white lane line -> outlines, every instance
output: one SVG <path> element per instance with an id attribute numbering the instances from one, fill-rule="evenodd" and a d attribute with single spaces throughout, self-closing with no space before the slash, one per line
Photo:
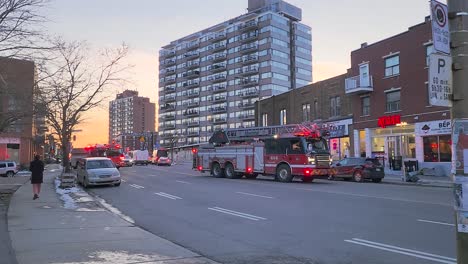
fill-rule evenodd
<path id="1" fill-rule="evenodd" d="M 354 238 L 351 240 L 343 240 L 346 242 L 360 245 L 392 252 L 401 254 L 411 256 L 418 258 L 429 260 L 441 263 L 452 264 L 456 264 L 456 259 L 454 258 L 447 257 L 420 251 L 408 249 L 380 243 L 370 241 L 361 239 Z"/>
<path id="2" fill-rule="evenodd" d="M 249 214 L 239 212 L 223 208 L 217 207 L 212 207 L 214 208 L 209 208 L 207 209 L 223 213 L 240 217 L 255 221 L 262 220 L 268 220 L 265 218 Z"/>
<path id="3" fill-rule="evenodd" d="M 327 191 L 319 190 L 304 188 L 294 188 L 298 190 L 303 190 L 315 192 L 332 194 L 345 195 L 359 197 L 367 198 L 371 198 L 387 200 L 403 202 L 420 203 L 425 204 L 436 205 L 447 206 L 451 206 L 453 205 L 442 203 L 434 203 L 425 201 L 413 200 L 396 198 L 367 195 L 350 193 L 345 192 Z"/>
<path id="4" fill-rule="evenodd" d="M 260 195 L 248 193 L 242 192 L 237 192 L 235 193 L 246 195 L 257 197 L 265 198 L 270 199 L 274 199 L 274 197 Z"/>
<path id="5" fill-rule="evenodd" d="M 121 182 L 128 182 L 126 180 L 122 179 Z"/>
<path id="6" fill-rule="evenodd" d="M 158 192 L 160 193 L 156 193 L 154 194 L 167 198 L 174 200 L 181 199 L 183 198 L 176 196 L 168 194 L 163 192 Z"/>
<path id="7" fill-rule="evenodd" d="M 128 186 L 130 186 L 137 189 L 141 189 L 145 188 L 145 187 L 135 184 L 131 184 Z"/>
<path id="8" fill-rule="evenodd" d="M 442 222 L 433 221 L 427 220 L 419 219 L 416 221 L 423 222 L 436 224 L 450 226 L 455 226 L 455 224 L 446 223 Z"/>
<path id="9" fill-rule="evenodd" d="M 192 184 L 190 183 L 185 181 L 181 181 L 177 180 L 175 181 L 180 183 L 187 184 Z"/>

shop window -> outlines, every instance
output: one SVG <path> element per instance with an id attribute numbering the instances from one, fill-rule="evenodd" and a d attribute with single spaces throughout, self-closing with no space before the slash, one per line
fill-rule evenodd
<path id="1" fill-rule="evenodd" d="M 359 152 L 361 157 L 366 157 L 366 134 L 365 130 L 360 130 L 359 133 L 359 139 L 360 147 Z"/>
<path id="2" fill-rule="evenodd" d="M 399 55 L 397 55 L 385 59 L 385 77 L 387 77 L 397 75 L 400 73 L 399 70 Z"/>
<path id="3" fill-rule="evenodd" d="M 433 136 L 423 137 L 424 155 L 424 162 L 451 162 L 452 153 L 451 150 L 451 135 L 446 135 L 444 136 Z"/>
<path id="4" fill-rule="evenodd" d="M 393 92 L 387 92 L 386 95 L 386 112 L 393 112 L 400 111 L 400 95 L 401 95 L 400 91 L 395 91 Z"/>
<path id="5" fill-rule="evenodd" d="M 361 98 L 362 112 L 362 116 L 369 116 L 370 114 L 370 97 L 368 96 Z"/>

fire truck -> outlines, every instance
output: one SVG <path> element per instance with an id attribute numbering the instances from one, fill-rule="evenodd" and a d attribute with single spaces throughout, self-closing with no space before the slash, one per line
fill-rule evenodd
<path id="1" fill-rule="evenodd" d="M 120 146 L 121 145 L 115 144 L 96 144 L 94 145 L 88 145 L 85 149 L 88 154 L 88 157 L 106 157 L 112 160 L 112 161 L 117 168 L 124 166 L 124 160 L 125 156 L 122 154 L 122 150 Z"/>
<path id="2" fill-rule="evenodd" d="M 317 178 L 325 178 L 334 173 L 330 167 L 331 159 L 326 137 L 329 133 L 323 130 L 314 122 L 294 125 L 257 127 L 223 130 L 215 132 L 207 144 L 202 145 L 197 149 L 193 149 L 193 168 L 203 173 L 208 171 L 212 176 L 220 178 L 224 177 L 233 179 L 244 177 L 254 179 L 260 174 L 274 176 L 277 181 L 284 182 L 290 182 L 296 177 L 300 178 L 305 182 L 310 182 Z"/>

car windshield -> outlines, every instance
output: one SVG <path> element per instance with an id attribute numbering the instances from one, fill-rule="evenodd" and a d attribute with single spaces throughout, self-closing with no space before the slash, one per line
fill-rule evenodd
<path id="1" fill-rule="evenodd" d="M 328 151 L 328 146 L 326 141 L 322 138 L 318 139 L 307 139 L 307 150 L 308 152 L 319 153 L 327 153 Z"/>
<path id="2" fill-rule="evenodd" d="M 114 164 L 109 160 L 91 160 L 87 162 L 87 169 L 95 169 L 110 168 L 114 168 Z"/>

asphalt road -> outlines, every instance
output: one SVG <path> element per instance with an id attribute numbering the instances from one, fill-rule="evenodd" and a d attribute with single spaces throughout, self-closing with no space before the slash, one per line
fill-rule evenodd
<path id="1" fill-rule="evenodd" d="M 331 263 L 335 264 L 346 263 L 412 264 L 417 263 L 455 263 L 455 232 L 451 190 L 444 188 L 418 187 L 383 184 L 319 180 L 312 183 L 279 183 L 269 179 L 240 180 L 218 179 L 192 171 L 189 163 L 170 167 L 145 166 L 120 169 L 125 182 L 119 187 L 98 187 L 89 189 L 128 216 L 135 220 L 136 224 L 149 231 L 221 263 Z"/>

